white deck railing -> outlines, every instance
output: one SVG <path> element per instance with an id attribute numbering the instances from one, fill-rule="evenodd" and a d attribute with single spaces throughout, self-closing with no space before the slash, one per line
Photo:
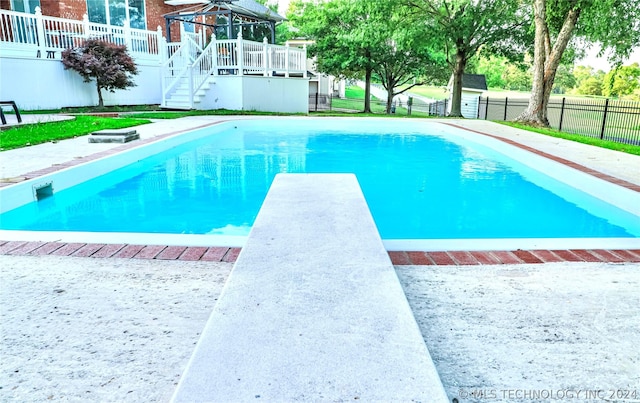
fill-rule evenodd
<path id="1" fill-rule="evenodd" d="M 268 76 L 281 75 L 289 78 L 292 74 L 299 76 L 306 77 L 306 48 L 301 48 L 269 44 L 265 38 L 263 42 L 257 42 L 245 40 L 240 36 L 236 39 L 218 40 L 213 36 L 211 41 L 215 44 L 217 57 L 216 62 L 217 68 L 213 74 L 258 75 Z"/>
<path id="2" fill-rule="evenodd" d="M 60 58 L 60 52 L 68 48 L 81 45 L 82 41 L 89 38 L 100 38 L 121 45 L 126 45 L 133 57 L 159 61 L 164 57 L 162 53 L 165 47 L 160 26 L 156 32 L 130 28 L 89 22 L 87 15 L 80 21 L 42 15 L 41 10 L 37 6 L 35 14 L 24 13 L 6 10 L 0 10 L 0 43 L 3 48 L 3 56 L 14 56 L 30 58 Z"/>

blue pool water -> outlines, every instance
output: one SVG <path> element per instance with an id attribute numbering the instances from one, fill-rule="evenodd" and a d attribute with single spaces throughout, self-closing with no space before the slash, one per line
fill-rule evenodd
<path id="1" fill-rule="evenodd" d="M 28 230 L 196 234 L 247 235 L 276 173 L 355 173 L 383 239 L 556 238 L 609 237 L 640 237 L 636 217 L 548 178 L 488 148 L 445 134 L 431 135 L 425 125 L 378 124 L 374 127 L 326 128 L 322 130 L 308 124 L 288 125 L 262 121 L 233 123 L 228 129 L 182 145 L 55 194 L 38 202 L 28 204 L 0 215 L 0 228 Z"/>

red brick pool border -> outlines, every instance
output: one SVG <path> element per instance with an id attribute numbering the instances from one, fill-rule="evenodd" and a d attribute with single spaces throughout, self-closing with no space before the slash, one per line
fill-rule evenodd
<path id="1" fill-rule="evenodd" d="M 159 260 L 235 262 L 242 248 L 215 247 L 166 246 L 160 245 L 105 244 L 50 242 L 0 241 L 0 255 L 39 256 L 45 255 L 102 258 L 113 258 Z M 393 265 L 435 265 L 442 266 L 475 265 L 524 264 L 560 262 L 591 262 L 624 263 L 640 262 L 640 250 L 603 250 L 526 250 L 504 251 L 442 251 L 424 252 L 412 251 L 406 252 L 398 251 L 388 252 Z"/>

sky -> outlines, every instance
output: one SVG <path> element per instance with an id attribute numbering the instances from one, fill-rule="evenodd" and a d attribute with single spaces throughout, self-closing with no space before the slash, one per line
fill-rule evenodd
<path id="1" fill-rule="evenodd" d="M 285 16 L 289 5 L 290 0 L 278 0 L 278 13 L 283 16 Z"/>
<path id="2" fill-rule="evenodd" d="M 576 65 L 584 65 L 593 67 L 596 70 L 601 70 L 608 72 L 611 68 L 606 58 L 607 57 L 597 57 L 598 49 L 595 45 L 588 53 L 586 58 L 576 62 Z M 286 12 L 289 6 L 290 0 L 269 0 L 274 2 L 277 1 L 279 14 L 286 16 Z M 640 63 L 640 47 L 632 53 L 630 57 L 623 65 L 628 65 L 635 62 Z"/>
<path id="3" fill-rule="evenodd" d="M 593 67 L 596 70 L 602 70 L 607 72 L 612 68 L 605 57 L 596 57 L 599 50 L 595 45 L 593 48 L 588 51 L 586 58 L 579 61 L 576 61 L 575 65 L 584 65 Z M 628 60 L 623 63 L 623 65 L 629 65 L 635 62 L 640 64 L 640 48 L 637 48 L 630 56 Z"/>

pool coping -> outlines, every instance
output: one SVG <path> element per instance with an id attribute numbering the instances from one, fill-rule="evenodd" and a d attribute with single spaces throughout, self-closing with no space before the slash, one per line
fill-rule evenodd
<path id="1" fill-rule="evenodd" d="M 0 255 L 50 255 L 109 258 L 126 258 L 195 261 L 202 260 L 234 263 L 241 249 L 237 247 L 213 247 L 193 246 L 92 243 L 0 240 Z M 394 265 L 440 265 L 513 264 L 559 262 L 607 262 L 611 263 L 640 262 L 640 249 L 546 249 L 528 250 L 519 249 L 500 251 L 388 251 Z M 50 167 L 31 171 L 17 177 L 0 179 L 0 188 L 43 176 L 149 144 L 180 134 L 226 122 L 226 118 L 181 130 L 177 130 L 132 142 L 60 163 Z M 450 122 L 439 120 L 441 124 L 492 138 L 572 168 L 597 178 L 633 191 L 640 193 L 640 184 L 635 184 L 567 159 L 543 151 L 511 139 L 467 127 Z"/>

